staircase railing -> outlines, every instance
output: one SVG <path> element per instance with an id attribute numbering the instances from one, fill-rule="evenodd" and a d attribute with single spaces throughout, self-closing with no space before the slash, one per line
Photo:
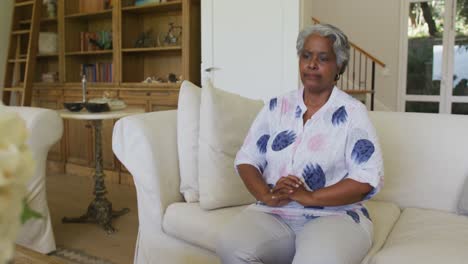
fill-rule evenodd
<path id="1" fill-rule="evenodd" d="M 350 94 L 370 94 L 370 109 L 374 111 L 375 79 L 376 64 L 384 68 L 387 66 L 384 63 L 349 40 L 350 46 L 350 59 L 346 70 L 338 82 L 339 88 Z M 313 24 L 318 24 L 321 22 L 317 19 L 312 17 Z"/>

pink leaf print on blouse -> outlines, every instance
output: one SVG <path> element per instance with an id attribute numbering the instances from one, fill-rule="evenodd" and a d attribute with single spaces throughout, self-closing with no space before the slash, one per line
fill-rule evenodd
<path id="1" fill-rule="evenodd" d="M 284 114 L 288 113 L 290 109 L 290 105 L 288 100 L 287 98 L 283 98 L 282 100 L 281 113 Z"/>
<path id="2" fill-rule="evenodd" d="M 295 153 L 298 147 L 302 141 L 302 135 L 298 136 L 298 137 L 294 143 L 292 152 Z"/>
<path id="3" fill-rule="evenodd" d="M 284 164 L 282 168 L 281 166 L 280 173 L 280 177 L 284 177 L 288 176 L 287 166 L 285 165 Z"/>
<path id="4" fill-rule="evenodd" d="M 319 134 L 312 136 L 309 140 L 308 145 L 308 149 L 311 151 L 318 151 L 322 150 L 325 144 L 326 138 L 323 134 Z"/>

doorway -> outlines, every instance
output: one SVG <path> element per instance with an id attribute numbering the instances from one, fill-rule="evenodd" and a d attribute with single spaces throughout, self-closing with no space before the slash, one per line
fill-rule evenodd
<path id="1" fill-rule="evenodd" d="M 400 57 L 401 64 L 400 71 L 400 95 L 398 107 L 400 111 L 411 112 L 443 113 L 454 114 L 468 114 L 468 0 L 405 0 L 402 6 L 401 26 L 402 38 Z"/>

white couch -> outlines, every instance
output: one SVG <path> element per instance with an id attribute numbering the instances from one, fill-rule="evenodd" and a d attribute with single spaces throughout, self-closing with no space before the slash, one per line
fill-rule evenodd
<path id="1" fill-rule="evenodd" d="M 28 220 L 21 228 L 18 233 L 17 243 L 21 245 L 42 253 L 48 253 L 54 251 L 56 247 L 47 201 L 46 186 L 46 166 L 47 156 L 50 149 L 62 136 L 63 128 L 62 120 L 56 111 L 41 108 L 29 107 L 2 107 L 0 111 L 4 111 L 17 112 L 25 121 L 29 134 L 28 145 L 32 153 L 36 168 L 33 175 L 29 181 L 27 186 L 28 190 L 26 201 L 31 209 L 41 214 L 42 218 Z"/>
<path id="2" fill-rule="evenodd" d="M 370 116 L 377 130 L 383 151 L 385 170 L 385 186 L 373 200 L 366 203 L 374 223 L 374 244 L 362 263 L 388 264 L 423 263 L 468 263 L 468 217 L 457 215 L 456 210 L 463 184 L 468 174 L 468 117 L 464 116 L 386 112 L 371 112 Z M 139 232 L 136 246 L 135 263 L 220 263 L 214 252 L 217 234 L 230 219 L 245 207 L 241 206 L 205 211 L 196 203 L 186 203 L 179 190 L 180 181 L 177 145 L 177 111 L 170 111 L 147 113 L 123 118 L 115 124 L 113 138 L 113 150 L 119 159 L 133 175 L 137 193 L 139 221 Z"/>

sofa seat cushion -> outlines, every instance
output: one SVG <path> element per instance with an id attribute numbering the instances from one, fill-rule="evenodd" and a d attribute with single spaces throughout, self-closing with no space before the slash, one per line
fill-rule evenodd
<path id="1" fill-rule="evenodd" d="M 203 248 L 213 251 L 215 251 L 217 237 L 219 233 L 228 222 L 237 214 L 248 206 L 241 206 L 231 207 L 213 210 L 205 210 L 201 208 L 199 203 L 174 203 L 167 208 L 163 219 L 163 229 L 165 233 Z"/>
<path id="2" fill-rule="evenodd" d="M 395 204 L 388 202 L 379 201 L 375 201 L 371 200 L 366 202 L 365 205 L 368 210 L 374 226 L 373 235 L 373 243 L 371 248 L 362 263 L 368 263 L 372 256 L 376 254 L 380 250 L 384 244 L 388 236 L 398 219 L 400 215 L 400 208 Z"/>
<path id="3" fill-rule="evenodd" d="M 165 213 L 163 221 L 163 229 L 165 233 L 203 248 L 213 251 L 215 251 L 217 237 L 219 233 L 228 222 L 238 213 L 247 206 L 241 206 L 218 209 L 209 211 L 202 209 L 198 203 L 174 203 L 169 206 Z M 392 228 L 400 215 L 400 210 L 395 204 L 384 202 L 369 201 L 365 204 L 374 223 L 374 239 L 373 246 L 369 252 L 367 259 L 380 249 Z"/>
<path id="4" fill-rule="evenodd" d="M 403 212 L 389 236 L 382 250 L 375 255 L 371 263 L 380 264 L 388 264 L 392 263 L 406 264 L 415 263 L 436 264 L 443 263 L 458 264 L 467 263 L 468 257 L 468 218 L 464 216 L 460 216 L 451 213 L 425 209 L 407 208 Z"/>

